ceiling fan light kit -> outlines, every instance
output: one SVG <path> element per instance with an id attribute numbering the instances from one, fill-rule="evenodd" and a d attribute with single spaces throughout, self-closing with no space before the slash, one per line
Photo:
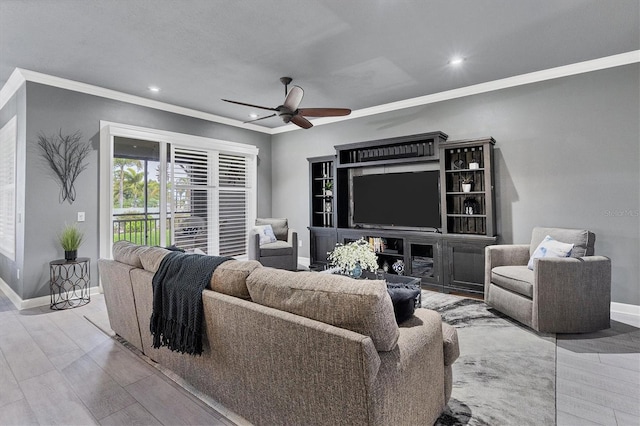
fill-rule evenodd
<path id="1" fill-rule="evenodd" d="M 273 114 L 244 122 L 248 123 L 278 116 L 282 119 L 284 123 L 293 123 L 304 129 L 312 128 L 313 124 L 304 117 L 321 117 L 344 116 L 351 114 L 351 110 L 346 108 L 298 108 L 304 96 L 304 91 L 300 86 L 294 85 L 290 91 L 288 87 L 292 81 L 291 77 L 281 77 L 280 80 L 285 87 L 285 99 L 283 104 L 275 108 L 267 107 L 225 99 L 223 101 L 236 104 L 275 112 Z"/>

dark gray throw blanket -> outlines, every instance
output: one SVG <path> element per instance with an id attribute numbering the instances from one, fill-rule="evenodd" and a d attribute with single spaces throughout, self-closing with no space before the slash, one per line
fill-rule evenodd
<path id="1" fill-rule="evenodd" d="M 202 351 L 202 323 L 204 315 L 202 297 L 202 292 L 207 286 L 215 269 L 221 264 L 232 258 L 172 252 L 165 256 L 152 280 L 153 290 L 153 310 L 150 322 L 150 328 L 153 338 L 153 348 L 159 348 L 164 345 L 173 351 L 195 355 L 200 355 Z"/>

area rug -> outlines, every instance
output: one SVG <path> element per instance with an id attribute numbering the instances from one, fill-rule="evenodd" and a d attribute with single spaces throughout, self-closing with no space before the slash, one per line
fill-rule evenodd
<path id="1" fill-rule="evenodd" d="M 489 308 L 480 300 L 427 291 L 422 291 L 422 306 L 440 313 L 444 321 L 456 327 L 459 339 L 461 355 L 453 365 L 453 392 L 447 408 L 437 421 L 437 426 L 470 425 L 554 425 L 556 417 L 555 398 L 555 335 L 537 333 Z"/>

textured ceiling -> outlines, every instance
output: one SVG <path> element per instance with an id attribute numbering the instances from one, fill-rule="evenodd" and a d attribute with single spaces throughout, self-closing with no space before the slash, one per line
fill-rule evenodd
<path id="1" fill-rule="evenodd" d="M 640 49 L 640 2 L 636 0 L 516 0 L 367 0 L 214 0 L 192 1 L 141 0 L 30 0 L 14 1 L 0 0 L 0 87 L 18 67 L 244 121 L 253 109 L 221 102 L 221 97 L 274 108 L 283 102 L 284 90 L 278 77 L 289 76 L 306 91 L 301 107 L 346 107 L 354 110 Z M 457 69 L 447 63 L 454 54 L 467 58 Z M 270 128 L 283 125 L 278 117 L 256 123 Z M 148 91 L 149 84 L 159 86 L 161 91 L 155 94 Z"/>

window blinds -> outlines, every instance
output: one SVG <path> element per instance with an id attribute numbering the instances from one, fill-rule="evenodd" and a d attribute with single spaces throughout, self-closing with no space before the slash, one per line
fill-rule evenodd
<path id="1" fill-rule="evenodd" d="M 14 117 L 0 129 L 0 253 L 12 260 L 15 260 L 16 204 L 16 148 L 17 136 L 16 117 Z"/>
<path id="2" fill-rule="evenodd" d="M 222 153 L 216 151 L 198 150 L 173 146 L 172 154 L 172 169 L 173 201 L 172 207 L 173 227 L 173 244 L 185 249 L 199 249 L 208 254 L 215 254 L 234 257 L 246 255 L 247 249 L 250 185 L 248 160 L 245 156 Z"/>
<path id="3" fill-rule="evenodd" d="M 209 241 L 210 218 L 213 211 L 212 206 L 214 186 L 209 172 L 210 161 L 208 152 L 204 151 L 174 147 L 172 158 L 171 172 L 173 189 L 172 217 L 173 229 L 173 244 L 186 250 L 199 249 L 208 254 L 211 248 Z"/>
<path id="4" fill-rule="evenodd" d="M 219 247 L 220 255 L 231 256 L 240 256 L 246 254 L 248 211 L 247 189 L 248 185 L 247 166 L 247 161 L 245 157 L 220 153 L 219 158 Z"/>

